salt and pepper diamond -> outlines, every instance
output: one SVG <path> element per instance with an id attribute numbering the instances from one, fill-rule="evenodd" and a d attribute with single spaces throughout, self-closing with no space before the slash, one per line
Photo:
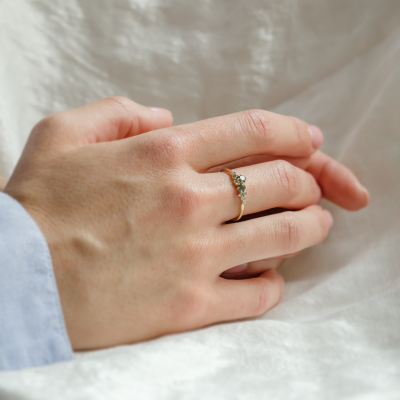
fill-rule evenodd
<path id="1" fill-rule="evenodd" d="M 240 197 L 243 204 L 246 204 L 246 198 L 247 192 L 245 191 L 246 187 L 244 184 L 245 180 L 246 182 L 246 177 L 243 175 L 237 175 L 234 171 L 232 174 L 233 179 L 238 191 L 239 191 L 239 195 L 238 196 Z"/>

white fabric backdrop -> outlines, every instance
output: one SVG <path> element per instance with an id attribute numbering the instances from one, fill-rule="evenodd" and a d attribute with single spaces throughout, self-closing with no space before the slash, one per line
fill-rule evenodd
<path id="1" fill-rule="evenodd" d="M 371 192 L 371 205 L 359 213 L 349 213 L 327 203 L 335 218 L 335 226 L 326 242 L 287 262 L 282 269 L 287 283 L 282 303 L 270 312 L 255 320 L 224 324 L 134 345 L 76 355 L 74 362 L 18 372 L 0 374 L 0 399 L 11 399 L 250 399 L 316 399 L 387 400 L 400 398 L 400 190 L 398 174 L 400 169 L 400 2 L 385 0 L 296 1 L 286 0 L 206 0 L 195 2 L 179 0 L 46 1 L 0 0 L 0 174 L 8 176 L 16 162 L 32 125 L 46 114 L 78 106 L 108 95 L 125 95 L 145 105 L 166 107 L 172 110 L 177 124 L 251 108 L 261 108 L 297 116 L 321 127 L 325 134 L 324 150 L 353 169 Z"/>

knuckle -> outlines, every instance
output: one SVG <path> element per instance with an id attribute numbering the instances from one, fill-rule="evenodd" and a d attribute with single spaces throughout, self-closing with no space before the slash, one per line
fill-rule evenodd
<path id="1" fill-rule="evenodd" d="M 36 124 L 32 131 L 33 133 L 42 132 L 53 131 L 60 127 L 61 124 L 63 124 L 63 113 L 62 112 L 58 113 L 52 114 L 44 118 Z"/>
<path id="2" fill-rule="evenodd" d="M 292 128 L 297 137 L 300 143 L 302 141 L 303 135 L 303 125 L 302 121 L 297 118 L 293 117 L 290 117 L 291 122 L 292 124 Z"/>
<path id="3" fill-rule="evenodd" d="M 300 191 L 300 186 L 298 170 L 293 165 L 288 162 L 283 160 L 278 161 L 274 162 L 275 176 L 280 190 L 285 193 L 290 197 L 296 196 Z"/>
<path id="4" fill-rule="evenodd" d="M 321 190 L 314 177 L 310 173 L 306 172 L 310 182 L 311 191 L 311 195 L 314 200 L 315 198 L 315 203 L 317 203 L 320 199 L 322 195 L 322 194 Z"/>
<path id="5" fill-rule="evenodd" d="M 163 135 L 159 135 L 156 137 L 149 143 L 152 149 L 152 153 L 159 159 L 166 161 L 170 164 L 176 164 L 183 160 L 185 149 L 181 139 L 177 136 L 169 134 L 165 134 Z"/>
<path id="6" fill-rule="evenodd" d="M 180 208 L 184 213 L 185 214 L 191 214 L 193 210 L 198 209 L 201 197 L 198 188 L 193 185 L 186 185 L 181 191 L 178 199 Z"/>
<path id="7" fill-rule="evenodd" d="M 272 128 L 272 123 L 267 111 L 254 109 L 254 110 L 243 111 L 241 121 L 247 131 L 248 129 L 254 137 L 259 147 L 264 147 L 272 142 L 275 136 L 274 130 Z"/>
<path id="8" fill-rule="evenodd" d="M 168 199 L 166 200 L 174 205 L 172 208 L 175 212 L 174 211 L 175 216 L 186 217 L 194 214 L 201 206 L 204 196 L 202 196 L 201 190 L 199 186 L 194 182 L 188 181 L 185 186 L 177 185 L 170 185 L 166 190 L 167 195 Z"/>
<path id="9" fill-rule="evenodd" d="M 261 280 L 257 285 L 258 285 L 255 290 L 257 294 L 254 298 L 251 311 L 253 315 L 259 315 L 267 311 L 270 301 L 270 293 L 269 288 L 265 280 Z"/>
<path id="10" fill-rule="evenodd" d="M 277 224 L 277 231 L 280 238 L 282 246 L 287 253 L 295 252 L 299 246 L 300 240 L 300 222 L 297 216 L 292 212 L 284 212 L 279 216 Z"/>
<path id="11" fill-rule="evenodd" d="M 172 313 L 171 317 L 175 325 L 185 329 L 196 327 L 201 325 L 202 321 L 206 318 L 209 300 L 205 288 L 201 285 L 189 284 L 185 280 L 177 290 L 174 297 L 170 308 Z"/>
<path id="12" fill-rule="evenodd" d="M 298 141 L 299 146 L 300 145 L 305 145 L 308 150 L 309 146 L 311 140 L 307 125 L 305 122 L 295 117 L 287 117 L 290 119 L 291 127 Z"/>
<path id="13" fill-rule="evenodd" d="M 58 113 L 52 114 L 44 118 L 36 124 L 33 128 L 29 139 L 30 143 L 36 144 L 41 143 L 41 146 L 45 145 L 46 147 L 53 144 L 57 143 L 58 132 L 59 132 L 69 124 L 69 120 L 65 112 L 60 112 Z"/>
<path id="14" fill-rule="evenodd" d="M 131 100 L 123 96 L 112 96 L 105 98 L 105 100 L 118 108 L 120 108 L 122 112 L 130 112 L 132 109 L 132 107 L 135 103 Z"/>

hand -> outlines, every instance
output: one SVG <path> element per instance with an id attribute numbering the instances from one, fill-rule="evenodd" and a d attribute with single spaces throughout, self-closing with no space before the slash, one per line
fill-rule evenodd
<path id="1" fill-rule="evenodd" d="M 222 272 L 239 264 L 293 253 L 324 240 L 331 224 L 331 216 L 315 205 L 322 193 L 312 175 L 284 161 L 276 161 L 238 168 L 238 172 L 247 175 L 248 198 L 245 213 L 254 213 L 274 207 L 300 209 L 231 224 L 224 223 L 238 215 L 239 201 L 230 178 L 224 173 L 204 173 L 212 167 L 261 153 L 305 159 L 315 153 L 306 124 L 300 120 L 262 111 L 248 111 L 186 125 L 151 131 L 172 124 L 171 114 L 150 110 L 123 98 L 110 98 L 74 110 L 56 114 L 45 119 L 34 128 L 26 147 L 5 191 L 19 201 L 38 223 L 49 245 L 67 329 L 74 349 L 90 349 L 143 340 L 169 333 L 200 327 L 217 322 L 259 315 L 277 304 L 282 294 L 283 281 L 275 271 L 269 270 L 255 278 L 243 280 L 227 280 L 220 277 Z"/>

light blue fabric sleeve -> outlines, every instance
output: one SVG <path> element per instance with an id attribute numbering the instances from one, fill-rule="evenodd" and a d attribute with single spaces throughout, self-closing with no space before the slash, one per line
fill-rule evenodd
<path id="1" fill-rule="evenodd" d="M 20 204 L 8 195 L 0 193 L 0 371 L 18 369 L 39 366 L 72 359 L 73 355 L 65 327 L 49 251 L 46 240 L 35 222 Z"/>

